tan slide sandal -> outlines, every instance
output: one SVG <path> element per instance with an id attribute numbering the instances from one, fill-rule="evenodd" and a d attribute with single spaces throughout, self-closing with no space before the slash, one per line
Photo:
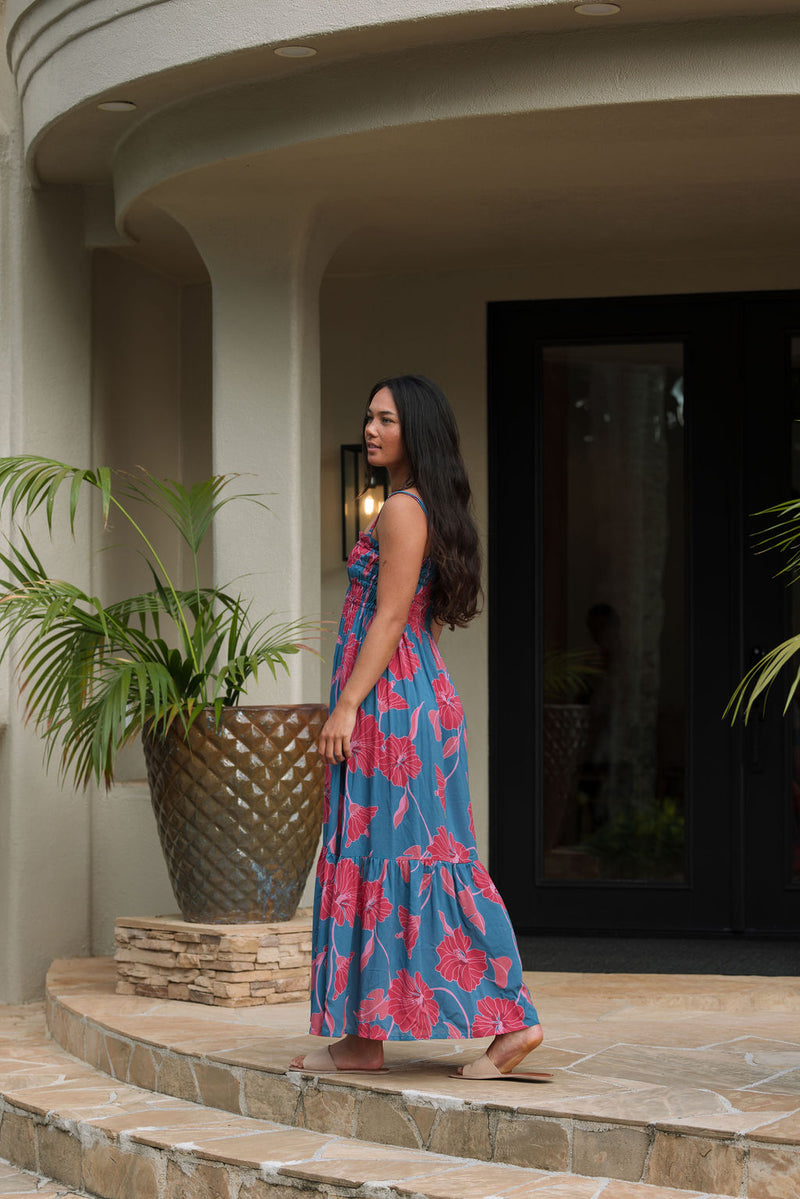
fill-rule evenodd
<path id="1" fill-rule="evenodd" d="M 384 1067 L 376 1069 L 350 1068 L 344 1069 L 337 1066 L 330 1052 L 329 1046 L 322 1049 L 315 1049 L 303 1055 L 303 1066 L 296 1068 L 302 1073 L 320 1074 L 335 1073 L 341 1074 L 354 1073 L 373 1074 L 389 1072 L 389 1067 Z"/>
<path id="2" fill-rule="evenodd" d="M 505 1081 L 539 1083 L 550 1082 L 554 1077 L 552 1073 L 546 1073 L 518 1072 L 512 1071 L 504 1073 L 496 1067 L 486 1053 L 473 1062 L 465 1065 L 459 1073 L 451 1073 L 449 1077 L 459 1079 L 490 1081 Z"/>

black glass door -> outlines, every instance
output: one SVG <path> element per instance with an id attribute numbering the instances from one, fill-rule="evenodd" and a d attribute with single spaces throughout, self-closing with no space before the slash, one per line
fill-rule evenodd
<path id="1" fill-rule="evenodd" d="M 744 376 L 748 399 L 745 411 L 743 491 L 747 540 L 743 562 L 743 666 L 752 664 L 764 650 L 800 631 L 800 585 L 788 586 L 786 576 L 775 578 L 785 561 L 777 553 L 754 553 L 754 545 L 772 518 L 754 515 L 772 506 L 800 496 L 800 297 L 793 294 L 752 297 L 745 303 Z M 783 709 L 796 665 L 777 681 L 764 715 L 756 714 L 744 732 L 742 748 L 744 795 L 742 818 L 744 852 L 741 884 L 744 927 L 771 932 L 800 931 L 800 704 L 793 698 L 784 716 Z"/>
<path id="2" fill-rule="evenodd" d="M 791 297 L 717 296 L 491 304 L 489 319 L 489 420 L 491 496 L 491 863 L 518 929 L 719 930 L 797 927 L 796 794 L 800 796 L 800 719 L 782 721 L 779 706 L 757 728 L 732 730 L 720 718 L 731 691 L 753 653 L 779 640 L 791 623 L 790 599 L 748 548 L 746 513 L 791 495 L 791 409 L 800 386 L 800 311 Z"/>

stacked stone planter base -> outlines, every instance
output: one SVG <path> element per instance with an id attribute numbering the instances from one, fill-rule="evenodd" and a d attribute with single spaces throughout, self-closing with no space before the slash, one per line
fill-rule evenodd
<path id="1" fill-rule="evenodd" d="M 188 923 L 177 917 L 123 918 L 116 919 L 116 947 L 117 993 L 188 1001 L 229 1008 L 301 1001 L 309 996 L 312 922 L 310 909 L 299 909 L 294 919 L 287 922 L 231 925 Z"/>

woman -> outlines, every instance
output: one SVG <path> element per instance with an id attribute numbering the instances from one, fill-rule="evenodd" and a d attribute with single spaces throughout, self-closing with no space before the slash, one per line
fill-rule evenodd
<path id="1" fill-rule="evenodd" d="M 488 1052 L 459 1072 L 458 1077 L 489 1078 L 506 1076 L 543 1039 L 523 977 L 514 934 L 500 897 L 477 856 L 468 789 L 464 713 L 436 644 L 443 626 L 463 626 L 476 615 L 480 598 L 480 555 L 477 535 L 469 512 L 470 494 L 453 415 L 441 390 L 421 375 L 380 381 L 372 390 L 364 424 L 364 450 L 369 467 L 387 469 L 392 490 L 371 530 L 361 534 L 348 560 L 349 585 L 335 653 L 330 715 L 320 737 L 320 753 L 328 765 L 322 853 L 319 858 L 314 913 L 311 1033 L 343 1038 L 330 1047 L 294 1058 L 292 1067 L 315 1072 L 382 1070 L 384 1041 L 494 1036 Z M 548 1076 L 515 1073 L 513 1079 L 538 1080 Z"/>

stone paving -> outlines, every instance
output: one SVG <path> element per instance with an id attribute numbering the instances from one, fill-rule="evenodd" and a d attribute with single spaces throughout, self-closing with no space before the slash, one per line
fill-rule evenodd
<path id="1" fill-rule="evenodd" d="M 305 1077 L 285 1069 L 293 1054 L 320 1042 L 306 1035 L 306 1004 L 224 1011 L 183 1003 L 115 995 L 112 963 L 101 959 L 54 964 L 48 983 L 49 1028 L 71 1057 L 42 1042 L 42 1014 L 34 1008 L 5 1010 L 0 1026 L 0 1084 L 7 1103 L 0 1129 L 0 1155 L 44 1173 L 69 1120 L 130 1146 L 143 1146 L 134 1165 L 143 1195 L 217 1194 L 177 1184 L 175 1170 L 224 1171 L 229 1197 L 296 1196 L 298 1186 L 322 1194 L 420 1195 L 456 1199 L 501 1195 L 561 1196 L 565 1199 L 691 1199 L 699 1195 L 748 1196 L 752 1199 L 800 1199 L 800 982 L 795 979 L 680 976 L 529 975 L 548 1039 L 529 1062 L 556 1075 L 551 1085 L 470 1083 L 448 1078 L 453 1066 L 474 1056 L 486 1041 L 389 1044 L 386 1075 Z M 230 1169 L 261 1170 L 265 1153 L 273 1163 L 280 1156 L 280 1191 L 251 1189 L 264 1173 L 230 1187 Z M 64 1180 L 89 1190 L 94 1160 L 84 1144 Z M 52 1099 L 58 1098 L 58 1120 L 49 1126 Z M 106 1143 L 103 1172 L 114 1168 Z M 40 1123 L 30 1134 L 24 1112 Z M 194 1160 L 182 1160 L 188 1142 Z"/>
<path id="2" fill-rule="evenodd" d="M 40 1199 L 90 1199 L 82 1192 L 76 1191 L 59 1183 L 45 1179 L 34 1173 L 21 1170 L 0 1158 L 0 1199 L 7 1199 L 12 1196 L 36 1196 Z"/>

